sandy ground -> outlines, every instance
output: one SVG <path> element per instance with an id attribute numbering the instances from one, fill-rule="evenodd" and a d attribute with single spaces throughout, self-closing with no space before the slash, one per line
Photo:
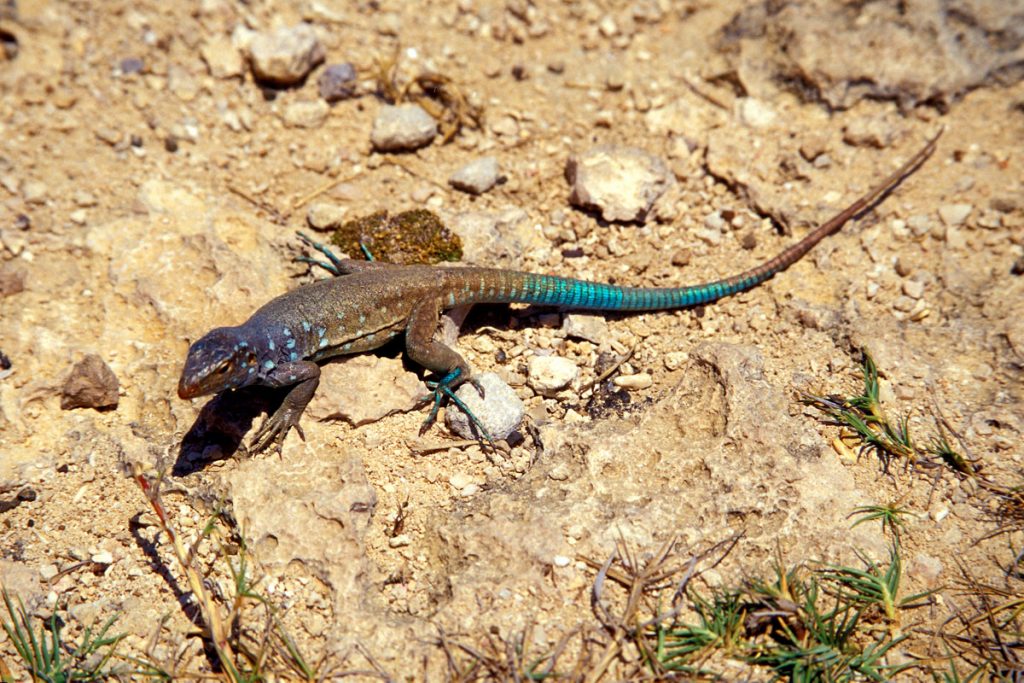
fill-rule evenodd
<path id="1" fill-rule="evenodd" d="M 0 578 L 36 615 L 69 614 L 70 631 L 119 613 L 120 652 L 153 658 L 186 679 L 212 667 L 196 637 L 190 587 L 131 471 L 166 472 L 164 503 L 185 540 L 192 540 L 214 510 L 229 510 L 239 534 L 220 548 L 234 558 L 243 539 L 260 586 L 310 659 L 328 656 L 338 669 L 378 667 L 405 681 L 441 675 L 447 666 L 436 636 L 448 632 L 472 644 L 529 630 L 530 645 L 542 652 L 579 624 L 596 623 L 590 597 L 596 569 L 619 544 L 646 558 L 672 538 L 684 557 L 743 532 L 736 549 L 701 581 L 722 586 L 768 570 L 773 559 L 857 562 L 855 550 L 881 560 L 889 551 L 877 524 L 849 528 L 854 507 L 898 501 L 912 512 L 903 542 L 907 592 L 941 588 L 940 599 L 915 612 L 899 656 L 926 662 L 943 651 L 929 635 L 954 612 L 961 565 L 1014 594 L 1021 584 L 1008 570 L 1021 534 L 990 537 L 998 503 L 986 488 L 945 468 L 882 467 L 873 456 L 851 457 L 797 394 L 857 392 L 861 348 L 869 348 L 883 373 L 882 400 L 924 442 L 940 413 L 996 485 L 1020 485 L 1024 341 L 1024 85 L 1014 79 L 1024 58 L 1000 3 L 970 5 L 974 23 L 925 4 L 898 18 L 876 3 L 832 7 L 656 2 L 342 2 L 56 3 L 43 0 L 0 5 L 0 349 L 12 364 L 0 377 Z M 480 306 L 464 323 L 458 347 L 476 370 L 497 372 L 526 403 L 528 426 L 498 455 L 473 444 L 450 445 L 443 423 L 417 441 L 423 410 L 391 414 L 361 425 L 305 417 L 305 442 L 291 434 L 281 454 L 250 457 L 203 431 L 204 400 L 180 401 L 175 388 L 188 345 L 214 326 L 242 322 L 257 306 L 310 279 L 292 260 L 313 203 L 348 216 L 429 207 L 464 238 L 467 261 L 639 286 L 694 284 L 733 274 L 769 258 L 868 189 L 945 126 L 936 154 L 883 202 L 763 287 L 699 309 L 637 316 L 609 315 L 590 341 L 566 335 L 560 312 L 519 306 Z M 399 85 L 426 71 L 444 74 L 484 113 L 484 124 L 411 153 L 381 154 L 370 147 L 379 67 L 396 56 Z M 664 160 L 675 181 L 643 223 L 610 223 L 570 205 L 564 169 L 569 156 L 600 144 L 632 145 Z M 246 33 L 306 22 L 315 30 L 326 57 L 299 85 L 271 88 L 255 82 L 244 47 Z M 329 366 L 318 399 L 328 406 L 419 381 L 396 344 L 375 360 Z M 61 408 L 67 377 L 88 354 L 98 355 L 118 379 L 116 409 Z M 528 385 L 528 360 L 549 353 L 571 359 L 581 371 L 574 383 L 554 396 L 541 396 Z M 497 156 L 504 181 L 478 197 L 449 187 L 450 174 L 481 156 Z M 357 96 L 318 109 L 317 79 L 327 64 L 352 62 L 360 76 Z M 620 374 L 648 374 L 638 389 L 589 388 L 604 366 L 632 350 Z M 196 555 L 215 592 L 231 593 L 225 560 L 208 540 Z M 380 414 L 405 407 L 395 389 L 366 398 Z M 0 657 L 21 676 L 9 639 L 2 639 Z"/>

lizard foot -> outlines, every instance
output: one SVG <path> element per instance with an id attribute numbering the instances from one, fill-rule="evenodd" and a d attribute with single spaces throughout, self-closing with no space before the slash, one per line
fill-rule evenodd
<path id="1" fill-rule="evenodd" d="M 301 439 L 305 440 L 304 434 L 299 424 L 299 418 L 303 412 L 283 406 L 264 421 L 256 433 L 248 450 L 253 456 L 271 447 L 277 454 L 281 455 L 283 443 L 289 431 L 294 427 Z"/>
<path id="2" fill-rule="evenodd" d="M 487 429 L 465 404 L 454 392 L 454 388 L 464 382 L 468 382 L 474 386 L 482 399 L 486 395 L 483 387 L 476 378 L 461 379 L 463 372 L 461 368 L 456 368 L 436 382 L 430 380 L 426 383 L 431 392 L 420 398 L 421 402 L 434 402 L 431 410 L 418 432 L 422 436 L 434 423 L 443 401 L 447 400 L 453 403 L 467 416 L 483 438 L 487 441 L 491 448 L 496 450 L 493 440 Z"/>
<path id="3" fill-rule="evenodd" d="M 322 268 L 335 276 L 342 275 L 342 266 L 341 262 L 335 254 L 325 245 L 315 241 L 308 236 L 301 232 L 297 232 L 298 237 L 304 244 L 326 256 L 330 263 L 304 256 L 300 256 L 293 259 L 297 262 L 305 263 Z"/>

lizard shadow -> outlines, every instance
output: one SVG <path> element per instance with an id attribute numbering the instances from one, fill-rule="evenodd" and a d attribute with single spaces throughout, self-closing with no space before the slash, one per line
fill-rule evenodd
<path id="1" fill-rule="evenodd" d="M 199 471 L 212 462 L 229 459 L 239 452 L 247 453 L 243 441 L 261 414 L 271 415 L 280 407 L 290 388 L 275 388 L 256 385 L 233 391 L 224 391 L 212 397 L 202 408 L 180 444 L 171 472 L 175 476 L 185 476 Z M 399 338 L 371 352 L 379 355 L 393 357 L 401 355 L 408 369 L 415 370 L 416 366 L 403 355 L 404 347 Z M 353 356 L 341 356 L 323 361 L 321 365 L 343 362 Z"/>
<path id="2" fill-rule="evenodd" d="M 172 468 L 172 475 L 183 476 L 197 472 L 211 462 L 230 458 L 240 450 L 244 451 L 243 438 L 261 413 L 272 414 L 282 402 L 287 392 L 268 387 L 256 386 L 233 391 L 226 391 L 216 395 L 204 405 L 180 444 L 176 460 Z"/>

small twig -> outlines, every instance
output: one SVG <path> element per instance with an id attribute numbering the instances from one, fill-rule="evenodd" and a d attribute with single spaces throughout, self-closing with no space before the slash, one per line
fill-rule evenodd
<path id="1" fill-rule="evenodd" d="M 292 211 L 297 210 L 312 200 L 342 184 L 353 181 L 365 173 L 362 170 L 345 177 L 332 180 L 322 185 L 318 188 L 294 201 L 292 204 Z"/>
<path id="2" fill-rule="evenodd" d="M 272 215 L 274 223 L 282 225 L 287 221 L 287 215 L 283 214 L 275 207 L 268 202 L 256 198 L 244 190 L 231 183 L 227 185 L 228 190 L 256 207 Z"/>
<path id="3" fill-rule="evenodd" d="M 582 387 L 579 393 L 581 395 L 598 386 L 618 371 L 621 366 L 632 358 L 638 345 L 636 342 L 628 351 L 615 361 L 615 363 L 603 372 L 596 378 Z"/>

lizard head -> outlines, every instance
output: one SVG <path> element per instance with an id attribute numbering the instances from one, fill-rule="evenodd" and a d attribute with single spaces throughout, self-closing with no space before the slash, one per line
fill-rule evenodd
<path id="1" fill-rule="evenodd" d="M 184 399 L 188 399 L 210 394 L 218 393 L 227 389 L 239 388 L 251 383 L 256 378 L 257 362 L 256 353 L 238 332 L 238 328 L 225 327 L 214 329 L 193 344 L 189 349 L 178 387 L 178 396 Z"/>

